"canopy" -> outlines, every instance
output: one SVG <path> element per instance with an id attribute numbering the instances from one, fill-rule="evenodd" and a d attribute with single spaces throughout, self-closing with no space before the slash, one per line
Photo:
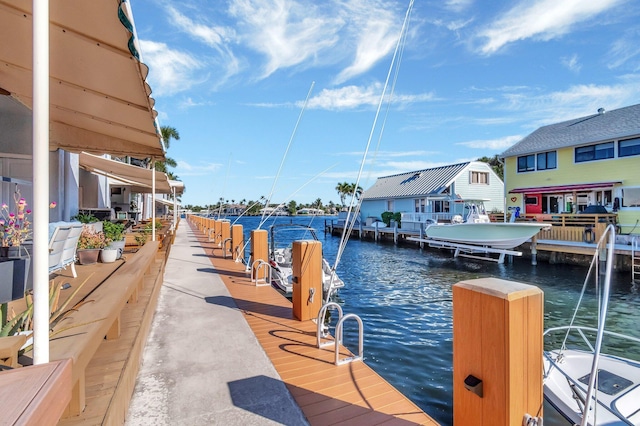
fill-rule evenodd
<path id="1" fill-rule="evenodd" d="M 135 166 L 90 154 L 82 151 L 79 156 L 79 163 L 80 167 L 90 172 L 108 177 L 113 179 L 118 183 L 124 186 L 130 186 L 133 192 L 146 193 L 151 193 L 153 172 L 151 169 L 146 169 L 141 167 Z M 155 171 L 156 187 L 156 193 L 169 194 L 173 192 L 166 174 L 164 173 Z"/>
<path id="2" fill-rule="evenodd" d="M 140 157 L 165 158 L 150 89 L 146 82 L 148 68 L 140 60 L 126 3 L 121 0 L 66 0 L 51 2 L 50 13 L 50 150 L 59 148 L 74 152 L 83 151 Z M 9 95 L 32 110 L 33 98 L 33 41 L 32 0 L 0 0 L 0 64 L 0 97 Z"/>
<path id="3" fill-rule="evenodd" d="M 155 197 L 157 198 L 154 199 L 156 203 L 162 204 L 168 206 L 172 208 L 174 207 L 174 203 L 173 200 L 169 200 Z M 180 204 L 177 205 L 180 206 Z"/>
<path id="4" fill-rule="evenodd" d="M 537 193 L 545 193 L 570 192 L 583 190 L 604 189 L 610 189 L 617 184 L 621 184 L 620 180 L 611 182 L 589 183 L 551 186 L 547 186 L 524 188 L 516 188 L 509 191 L 509 193 L 526 193 L 530 194 Z"/>

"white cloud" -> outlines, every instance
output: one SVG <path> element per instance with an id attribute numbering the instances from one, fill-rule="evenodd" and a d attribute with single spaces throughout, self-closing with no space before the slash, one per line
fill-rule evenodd
<path id="1" fill-rule="evenodd" d="M 210 106 L 215 104 L 215 102 L 207 101 L 196 101 L 192 99 L 194 98 L 188 97 L 184 99 L 179 103 L 179 108 L 184 109 L 191 108 L 195 107 Z"/>
<path id="2" fill-rule="evenodd" d="M 473 4 L 474 0 L 446 0 L 445 5 L 447 8 L 456 12 L 460 12 L 467 9 Z"/>
<path id="3" fill-rule="evenodd" d="M 153 91 L 154 96 L 170 95 L 189 90 L 193 86 L 198 84 L 204 79 L 196 77 L 196 71 L 201 70 L 205 65 L 187 53 L 169 48 L 165 43 L 161 43 L 148 40 L 140 40 L 140 44 L 143 54 L 144 60 L 151 70 L 149 75 L 150 85 Z"/>
<path id="4" fill-rule="evenodd" d="M 614 42 L 610 50 L 608 60 L 609 62 L 608 67 L 611 69 L 619 68 L 630 62 L 634 59 L 636 59 L 635 63 L 630 66 L 636 72 L 640 67 L 640 43 L 637 42 L 640 37 L 640 28 L 632 28 L 627 31 L 624 37 L 620 38 Z"/>
<path id="5" fill-rule="evenodd" d="M 265 78 L 282 68 L 286 68 L 315 60 L 320 51 L 332 48 L 339 42 L 336 34 L 343 24 L 341 18 L 322 14 L 319 7 L 312 3 L 304 4 L 289 0 L 236 0 L 231 3 L 229 10 L 230 15 L 238 20 L 238 41 L 263 54 L 266 58 L 266 63 L 263 67 L 260 78 Z"/>
<path id="6" fill-rule="evenodd" d="M 175 169 L 176 174 L 182 177 L 185 176 L 200 176 L 210 174 L 215 172 L 221 169 L 224 165 L 217 163 L 204 163 L 195 165 L 183 160 L 177 160 L 177 166 Z"/>
<path id="7" fill-rule="evenodd" d="M 379 104 L 382 91 L 382 84 L 376 83 L 366 87 L 350 85 L 335 89 L 323 89 L 318 95 L 311 98 L 308 103 L 308 107 L 314 109 L 341 110 L 375 106 Z M 436 99 L 432 93 L 425 93 L 416 95 L 406 94 L 394 94 L 392 104 L 399 106 L 404 106 L 409 104 L 430 101 Z"/>
<path id="8" fill-rule="evenodd" d="M 470 148 L 485 149 L 494 151 L 498 150 L 502 151 L 505 150 L 517 142 L 524 138 L 522 135 L 514 135 L 510 136 L 506 136 L 501 138 L 489 140 L 476 140 L 464 142 L 456 143 L 458 145 L 466 146 Z"/>
<path id="9" fill-rule="evenodd" d="M 581 69 L 582 65 L 579 62 L 578 56 L 577 54 L 573 54 L 573 55 L 569 57 L 565 57 L 561 58 L 561 61 L 562 65 L 569 69 L 570 71 L 578 73 Z"/>
<path id="10" fill-rule="evenodd" d="M 576 24 L 589 20 L 623 2 L 625 0 L 594 0 L 590 1 L 576 0 L 536 0 L 534 1 L 523 1 L 500 17 L 488 27 L 478 32 L 477 37 L 483 41 L 478 52 L 487 55 L 495 53 L 510 43 L 531 38 L 536 40 L 547 41 L 561 36 L 570 32 Z"/>

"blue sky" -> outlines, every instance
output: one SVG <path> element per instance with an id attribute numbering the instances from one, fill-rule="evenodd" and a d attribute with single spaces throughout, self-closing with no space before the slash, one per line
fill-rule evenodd
<path id="1" fill-rule="evenodd" d="M 168 155 L 179 162 L 175 172 L 187 187 L 182 204 L 204 205 L 223 200 L 252 200 L 271 195 L 272 202 L 340 202 L 334 187 L 340 182 L 356 181 L 409 0 L 131 0 L 143 60 L 150 68 L 149 80 L 161 125 L 174 126 L 182 138 L 171 143 Z M 491 156 L 501 152 L 542 125 L 595 113 L 600 106 L 608 110 L 640 103 L 640 3 L 635 0 L 531 0 L 525 1 L 419 0 L 414 3 L 392 101 L 384 104 L 372 145 L 359 183 L 365 190 L 377 177 Z M 314 87 L 296 131 L 296 125 L 312 83 Z M 385 123 L 382 138 L 378 136 L 381 122 Z M 275 179 L 284 157 L 284 167 Z"/>

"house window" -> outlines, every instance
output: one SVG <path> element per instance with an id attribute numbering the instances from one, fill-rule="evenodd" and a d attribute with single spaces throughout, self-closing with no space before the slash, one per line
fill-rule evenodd
<path id="1" fill-rule="evenodd" d="M 538 197 L 532 197 L 528 196 L 526 197 L 525 198 L 525 204 L 528 205 L 538 205 Z"/>
<path id="2" fill-rule="evenodd" d="M 518 157 L 518 172 L 523 172 L 534 171 L 535 169 L 535 155 L 531 154 L 533 155 L 522 156 Z"/>
<path id="3" fill-rule="evenodd" d="M 640 138 L 636 138 L 632 139 L 622 140 L 618 142 L 618 156 L 621 157 L 629 156 L 640 155 Z"/>
<path id="4" fill-rule="evenodd" d="M 546 170 L 553 169 L 557 168 L 557 160 L 556 151 L 546 152 L 537 154 L 537 170 Z"/>
<path id="5" fill-rule="evenodd" d="M 387 200 L 387 211 L 392 212 L 394 211 L 394 201 L 392 200 Z"/>
<path id="6" fill-rule="evenodd" d="M 623 188 L 623 192 L 622 207 L 640 207 L 640 188 Z"/>
<path id="7" fill-rule="evenodd" d="M 449 201 L 443 200 L 434 200 L 433 202 L 432 200 L 433 212 L 436 213 L 444 213 L 449 212 Z"/>
<path id="8" fill-rule="evenodd" d="M 578 147 L 575 150 L 575 163 L 606 159 L 614 157 L 614 142 L 607 142 L 607 143 Z"/>
<path id="9" fill-rule="evenodd" d="M 470 172 L 471 178 L 471 183 L 474 184 L 488 184 L 489 182 L 489 172 L 484 172 L 472 171 Z"/>

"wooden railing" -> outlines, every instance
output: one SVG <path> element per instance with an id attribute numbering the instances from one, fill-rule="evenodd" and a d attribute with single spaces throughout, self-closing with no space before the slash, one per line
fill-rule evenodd
<path id="1" fill-rule="evenodd" d="M 552 224 L 552 228 L 548 231 L 544 231 L 539 234 L 537 239 L 564 241 L 593 243 L 599 239 L 608 224 L 617 224 L 617 214 L 570 214 L 563 213 L 559 214 L 532 214 L 522 215 L 516 222 L 529 221 L 535 221 L 548 223 Z M 490 214 L 491 221 L 500 222 L 504 221 L 504 215 L 500 213 L 498 214 Z"/>

